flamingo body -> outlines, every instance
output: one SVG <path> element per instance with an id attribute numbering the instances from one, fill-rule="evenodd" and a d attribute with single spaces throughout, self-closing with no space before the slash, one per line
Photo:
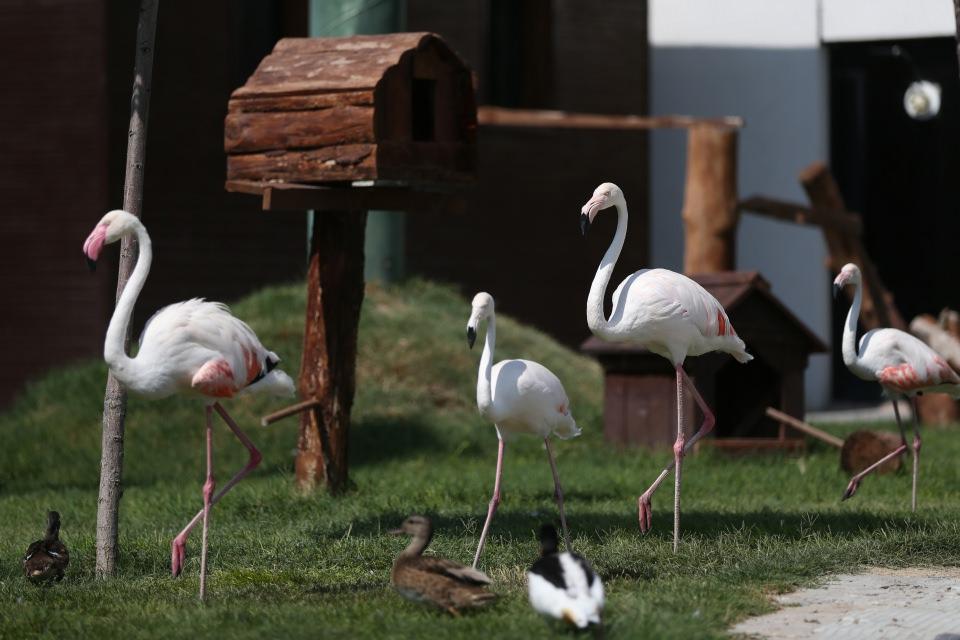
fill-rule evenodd
<path id="1" fill-rule="evenodd" d="M 580 435 L 581 431 L 577 426 L 570 410 L 570 402 L 561 382 L 549 369 L 534 361 L 519 359 L 502 360 L 492 367 L 492 402 L 489 408 L 480 412 L 495 423 L 501 437 L 508 437 L 520 433 L 537 435 L 544 439 L 553 433 L 564 440 Z"/>
<path id="2" fill-rule="evenodd" d="M 605 326 L 598 328 L 597 335 L 609 341 L 623 341 L 638 344 L 676 364 L 682 363 L 687 356 L 695 356 L 714 351 L 728 352 L 741 362 L 752 360 L 719 301 L 699 284 L 684 275 L 660 268 L 639 270 L 623 280 L 613 293 L 613 311 Z"/>

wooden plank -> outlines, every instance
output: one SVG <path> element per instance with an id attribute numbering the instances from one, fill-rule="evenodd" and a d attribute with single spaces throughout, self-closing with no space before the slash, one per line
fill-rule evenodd
<path id="1" fill-rule="evenodd" d="M 304 95 L 288 95 L 232 98 L 228 103 L 228 113 L 245 112 L 304 111 L 351 105 L 356 106 L 372 106 L 374 102 L 374 94 L 373 90 L 349 91 L 332 90 L 324 93 L 315 93 Z"/>
<path id="2" fill-rule="evenodd" d="M 266 181 L 273 180 L 299 182 L 341 181 L 373 179 L 377 176 L 376 161 L 376 145 L 368 144 L 354 144 L 303 151 L 279 151 L 262 153 L 236 154 L 227 156 L 227 180 L 257 180 Z"/>
<path id="3" fill-rule="evenodd" d="M 598 129 L 643 130 L 671 128 L 688 128 L 703 124 L 729 128 L 739 128 L 743 126 L 743 121 L 740 117 L 703 118 L 676 115 L 660 116 L 616 115 L 569 112 L 550 110 L 529 110 L 487 106 L 480 106 L 478 110 L 478 121 L 480 125 L 510 127 Z"/>
<path id="4" fill-rule="evenodd" d="M 859 215 L 853 212 L 818 208 L 762 196 L 754 195 L 740 201 L 738 205 L 741 212 L 749 212 L 780 220 L 806 225 L 814 225 L 824 227 L 830 227 L 840 232 L 859 236 L 862 232 L 862 222 Z"/>
<path id="5" fill-rule="evenodd" d="M 280 149 L 313 149 L 325 146 L 375 142 L 373 117 L 374 111 L 373 106 L 343 106 L 311 111 L 293 111 L 262 113 L 228 113 L 225 122 L 224 150 L 229 154 Z"/>
<path id="6" fill-rule="evenodd" d="M 810 425 L 787 414 L 777 410 L 772 407 L 766 407 L 765 414 L 780 423 L 787 425 L 803 433 L 837 448 L 842 448 L 844 443 L 842 439 L 835 436 Z"/>

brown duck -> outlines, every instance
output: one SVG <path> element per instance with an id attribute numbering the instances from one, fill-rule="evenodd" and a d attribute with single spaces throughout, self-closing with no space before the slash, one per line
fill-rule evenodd
<path id="1" fill-rule="evenodd" d="M 494 601 L 497 595 L 485 590 L 492 580 L 482 572 L 442 558 L 421 555 L 432 538 L 432 522 L 424 516 L 412 515 L 405 520 L 400 528 L 389 532 L 394 535 L 413 535 L 412 541 L 396 559 L 391 572 L 391 584 L 402 596 L 414 601 L 431 603 L 455 615 L 459 615 L 459 609 L 481 607 Z"/>
<path id="2" fill-rule="evenodd" d="M 41 540 L 33 542 L 28 548 L 23 560 L 24 575 L 31 581 L 38 583 L 48 583 L 52 580 L 60 581 L 64 576 L 65 569 L 69 563 L 69 553 L 64 544 L 59 540 L 60 516 L 57 511 L 49 511 L 48 516 L 48 523 L 45 537 Z"/>

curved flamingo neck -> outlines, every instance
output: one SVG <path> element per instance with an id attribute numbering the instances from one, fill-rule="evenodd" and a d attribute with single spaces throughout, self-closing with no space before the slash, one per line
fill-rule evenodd
<path id="1" fill-rule="evenodd" d="M 607 321 L 604 314 L 604 302 L 607 288 L 624 243 L 628 222 L 628 212 L 625 202 L 616 204 L 618 216 L 617 227 L 613 239 L 600 264 L 590 288 L 587 303 L 587 323 L 591 331 L 600 337 L 605 337 L 610 334 L 612 328 Z"/>
<path id="2" fill-rule="evenodd" d="M 495 312 L 491 310 L 488 321 L 484 347 L 479 366 L 477 382 L 477 404 L 481 414 L 487 417 L 493 404 L 492 395 L 492 368 L 496 337 L 496 323 Z"/>
<path id="3" fill-rule="evenodd" d="M 858 323 L 858 319 L 860 314 L 862 301 L 862 282 L 857 282 L 853 301 L 847 315 L 842 338 L 842 355 L 844 363 L 847 367 L 852 369 L 859 366 L 859 356 L 856 345 L 856 336 Z"/>
<path id="4" fill-rule="evenodd" d="M 128 356 L 125 349 L 125 341 L 136 301 L 145 283 L 152 261 L 152 246 L 150 238 L 144 226 L 137 220 L 133 225 L 133 232 L 136 236 L 139 247 L 139 254 L 136 265 L 117 303 L 107 330 L 104 346 L 104 358 L 111 370 L 122 383 L 129 384 L 137 360 Z"/>

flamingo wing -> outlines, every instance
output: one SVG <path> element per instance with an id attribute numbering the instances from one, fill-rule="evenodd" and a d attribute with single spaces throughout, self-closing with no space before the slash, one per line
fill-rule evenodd
<path id="1" fill-rule="evenodd" d="M 860 344 L 860 360 L 874 372 L 877 380 L 884 386 L 902 393 L 910 393 L 943 386 L 960 385 L 960 377 L 941 356 L 919 339 L 905 332 L 894 329 L 882 329 L 869 332 L 862 337 Z"/>

